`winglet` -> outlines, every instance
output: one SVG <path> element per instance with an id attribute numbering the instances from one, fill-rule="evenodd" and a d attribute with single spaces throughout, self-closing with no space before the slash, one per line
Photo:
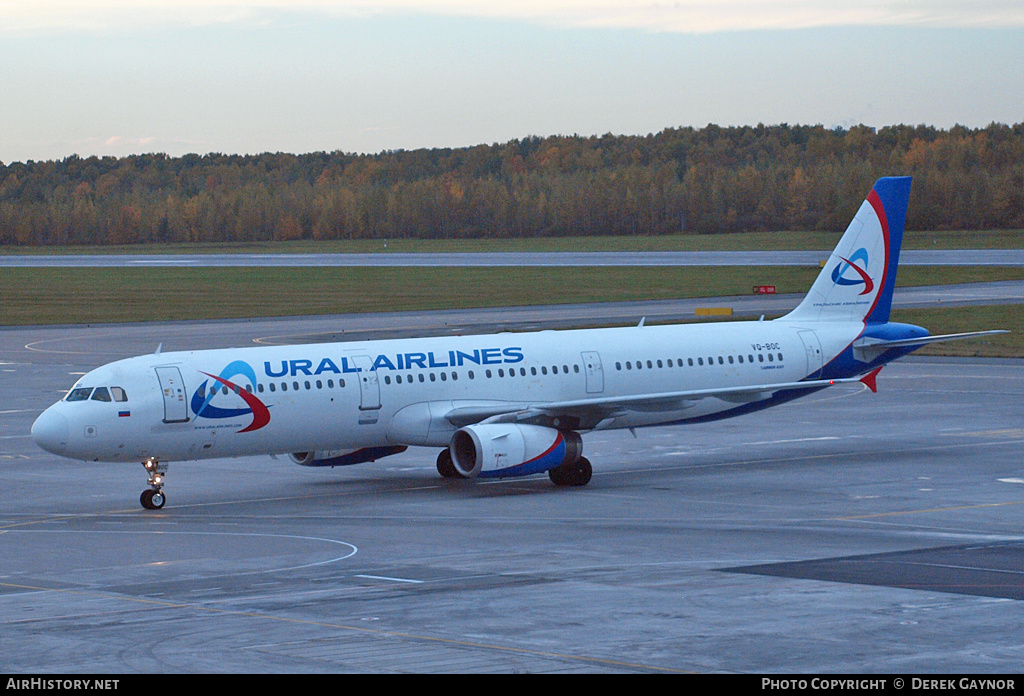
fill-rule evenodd
<path id="1" fill-rule="evenodd" d="M 877 393 L 877 388 L 876 379 L 878 374 L 884 365 L 873 370 L 862 377 L 861 377 L 859 381 L 866 385 L 873 393 Z"/>

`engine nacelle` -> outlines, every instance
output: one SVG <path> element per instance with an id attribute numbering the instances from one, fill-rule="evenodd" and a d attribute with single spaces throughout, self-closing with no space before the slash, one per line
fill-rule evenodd
<path id="1" fill-rule="evenodd" d="M 345 466 L 371 461 L 384 457 L 403 452 L 408 448 L 404 446 L 386 446 L 384 447 L 373 447 L 354 450 L 342 450 L 299 452 L 289 454 L 290 459 L 297 464 L 310 467 Z"/>
<path id="2" fill-rule="evenodd" d="M 562 465 L 575 463 L 582 456 L 582 441 L 578 433 L 571 431 L 563 431 L 543 426 L 520 424 L 477 424 L 461 428 L 454 434 L 449 449 L 454 467 L 460 476 L 467 478 L 479 476 L 483 478 L 496 478 L 529 475 L 544 472 Z"/>

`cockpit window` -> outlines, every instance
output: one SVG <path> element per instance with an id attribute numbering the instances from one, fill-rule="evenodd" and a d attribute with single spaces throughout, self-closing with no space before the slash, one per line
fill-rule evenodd
<path id="1" fill-rule="evenodd" d="M 64 400 L 70 402 L 87 400 L 94 389 L 90 386 L 85 388 L 76 388 L 71 390 Z"/>
<path id="2" fill-rule="evenodd" d="M 128 398 L 124 389 L 120 387 L 115 387 L 110 388 L 111 393 L 115 402 L 126 402 Z"/>
<path id="3" fill-rule="evenodd" d="M 96 401 L 107 402 L 111 402 L 111 397 L 109 392 L 106 387 L 100 387 L 95 389 L 92 395 L 91 399 Z"/>

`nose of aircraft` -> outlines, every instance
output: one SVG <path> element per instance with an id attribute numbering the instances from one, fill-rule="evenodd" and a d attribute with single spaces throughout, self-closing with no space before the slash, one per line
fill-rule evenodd
<path id="1" fill-rule="evenodd" d="M 51 407 L 42 413 L 33 424 L 31 430 L 31 437 L 38 446 L 47 451 L 56 454 L 63 454 L 67 446 L 69 433 L 69 423 L 65 416 Z"/>

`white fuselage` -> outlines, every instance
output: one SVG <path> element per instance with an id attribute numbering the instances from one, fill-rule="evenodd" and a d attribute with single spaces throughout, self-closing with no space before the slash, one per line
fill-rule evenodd
<path id="1" fill-rule="evenodd" d="M 548 403 L 810 380 L 864 330 L 863 322 L 812 323 L 777 320 L 464 336 L 160 353 L 113 362 L 85 375 L 44 421 L 48 430 L 34 435 L 64 456 L 97 461 L 178 461 L 243 455 L 345 450 L 402 445 L 447 447 L 457 426 L 446 416 L 460 409 L 517 406 L 527 408 Z M 743 404 L 726 396 L 687 401 L 675 409 L 645 409 L 642 401 L 589 419 L 586 411 L 566 428 L 576 430 L 641 427 L 725 415 Z M 97 400 L 100 386 L 124 399 Z"/>

